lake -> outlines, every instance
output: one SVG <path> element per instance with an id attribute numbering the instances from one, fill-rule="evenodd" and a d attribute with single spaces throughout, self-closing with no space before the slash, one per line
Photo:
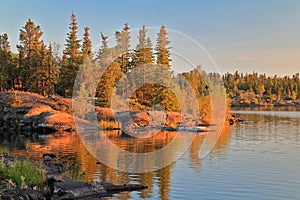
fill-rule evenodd
<path id="1" fill-rule="evenodd" d="M 149 186 L 147 190 L 121 193 L 104 199 L 203 199 L 207 200 L 220 199 L 236 199 L 277 200 L 300 199 L 300 109 L 277 109 L 273 110 L 249 109 L 235 110 L 231 112 L 246 121 L 232 126 L 226 126 L 213 151 L 204 159 L 200 160 L 198 155 L 204 136 L 197 135 L 190 147 L 178 160 L 166 167 L 150 172 L 140 174 L 119 171 L 101 164 L 88 152 L 75 132 L 66 135 L 34 136 L 27 139 L 23 136 L 7 134 L 7 137 L 0 139 L 2 149 L 9 149 L 12 154 L 20 154 L 39 159 L 43 153 L 50 152 L 57 154 L 60 160 L 64 162 L 67 172 L 74 178 L 79 180 L 90 181 L 98 180 L 111 182 L 116 184 L 139 183 Z M 172 140 L 174 133 L 163 132 L 151 139 L 144 139 L 141 145 L 129 138 L 122 138 L 119 131 L 105 131 L 111 141 L 122 148 L 134 151 L 151 151 L 160 148 Z M 117 162 L 122 162 L 117 155 L 111 155 L 111 159 Z"/>

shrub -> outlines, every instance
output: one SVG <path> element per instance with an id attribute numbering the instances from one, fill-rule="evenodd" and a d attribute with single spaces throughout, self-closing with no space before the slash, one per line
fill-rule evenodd
<path id="1" fill-rule="evenodd" d="M 32 164 L 27 160 L 24 161 L 16 161 L 11 164 L 4 162 L 3 161 L 0 165 L 0 174 L 6 178 L 7 179 L 9 179 L 17 185 L 18 187 L 25 188 L 30 186 L 33 187 L 33 186 L 42 187 L 44 178 L 43 176 L 42 167 L 40 166 L 36 166 Z"/>

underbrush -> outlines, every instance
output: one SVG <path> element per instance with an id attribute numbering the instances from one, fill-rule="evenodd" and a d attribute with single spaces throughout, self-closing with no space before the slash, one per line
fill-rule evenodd
<path id="1" fill-rule="evenodd" d="M 39 164 L 34 163 L 34 164 L 27 160 L 21 161 L 11 161 L 3 160 L 3 158 L 0 164 L 0 174 L 1 178 L 7 180 L 18 188 L 23 188 L 21 189 L 30 188 L 42 188 L 44 184 L 44 176 L 41 163 Z"/>

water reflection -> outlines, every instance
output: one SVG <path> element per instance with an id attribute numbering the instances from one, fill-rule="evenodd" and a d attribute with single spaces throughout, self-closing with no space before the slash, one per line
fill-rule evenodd
<path id="1" fill-rule="evenodd" d="M 1 145 L 9 148 L 12 154 L 17 154 L 38 159 L 40 159 L 44 153 L 52 153 L 57 155 L 58 159 L 62 161 L 66 167 L 66 173 L 70 174 L 74 179 L 88 181 L 94 181 L 98 180 L 102 182 L 111 182 L 115 184 L 139 183 L 148 186 L 148 189 L 138 192 L 139 198 L 153 198 L 154 189 L 159 193 L 159 198 L 165 200 L 169 198 L 172 171 L 174 163 L 171 164 L 161 169 L 145 173 L 130 173 L 116 170 L 98 162 L 96 158 L 87 150 L 76 132 L 64 135 L 56 134 L 50 136 L 26 138 L 22 136 L 18 135 L 14 137 L 8 137 L 0 139 Z M 120 131 L 104 131 L 110 141 L 114 143 L 124 150 L 128 150 L 134 152 L 151 152 L 161 148 L 170 143 L 177 133 L 173 132 L 161 132 L 151 138 L 141 139 L 143 144 L 139 144 L 141 141 L 130 138 L 122 138 Z M 196 168 L 199 173 L 202 163 L 198 155 L 205 136 L 200 134 L 198 135 L 193 134 L 194 139 L 188 151 L 190 167 Z M 215 147 L 219 153 L 225 151 L 230 141 L 230 129 L 225 127 L 218 142 Z M 109 152 L 109 159 L 120 164 L 126 158 L 123 158 L 113 152 Z M 125 192 L 115 196 L 119 199 L 128 199 L 132 198 L 131 193 Z M 142 165 L 155 165 L 155 161 L 147 160 L 137 160 Z M 174 150 L 169 152 L 169 158 L 163 158 L 169 160 L 176 152 L 176 148 L 181 145 L 176 143 Z M 97 146 L 106 144 L 91 144 Z M 180 139 L 184 141 L 185 138 Z"/>
<path id="2" fill-rule="evenodd" d="M 142 173 L 151 171 L 167 166 L 182 155 L 189 146 L 195 136 L 193 133 L 171 132 L 166 132 L 162 131 L 150 138 L 120 138 L 112 140 L 107 138 L 100 132 L 91 133 L 81 136 L 84 144 L 96 158 L 103 163 L 113 168 L 124 171 L 128 171 Z"/>
<path id="3" fill-rule="evenodd" d="M 221 158 L 226 156 L 226 151 L 228 148 L 231 140 L 232 126 L 231 126 L 227 124 L 227 125 L 224 126 L 221 134 L 213 150 L 210 154 L 211 158 L 212 157 L 216 155 Z M 239 124 L 235 125 L 238 126 L 239 126 Z"/>
<path id="4" fill-rule="evenodd" d="M 42 154 L 50 152 L 56 154 L 67 167 L 67 171 L 73 178 L 88 181 L 99 180 L 103 182 L 108 181 L 117 184 L 138 183 L 147 185 L 149 189 L 137 192 L 115 194 L 114 199 L 136 199 L 140 198 L 147 199 L 182 199 L 188 196 L 192 199 L 197 199 L 201 196 L 205 199 L 267 199 L 299 199 L 299 186 L 300 124 L 300 113 L 297 109 L 285 114 L 285 110 L 265 111 L 247 110 L 234 113 L 240 117 L 247 120 L 243 123 L 232 126 L 225 126 L 221 135 L 215 147 L 206 160 L 200 160 L 198 154 L 204 139 L 204 135 L 194 135 L 194 139 L 190 147 L 180 159 L 164 168 L 145 173 L 130 173 L 116 170 L 100 163 L 89 153 L 76 133 L 72 133 L 63 136 L 57 135 L 52 135 L 45 137 L 36 137 L 26 138 L 19 135 L 9 136 L 0 138 L 1 147 L 8 147 L 13 154 L 21 154 L 28 157 L 41 158 Z M 110 141 L 122 148 L 134 152 L 151 152 L 162 147 L 167 144 L 175 137 L 174 133 L 162 132 L 150 139 L 137 140 L 122 137 L 120 131 L 105 131 Z M 126 158 L 112 152 L 110 157 L 114 162 L 122 164 Z M 139 160 L 143 164 L 156 165 L 155 161 L 147 161 Z M 174 152 L 170 152 L 170 157 L 174 155 L 178 149 L 174 148 Z"/>
<path id="5" fill-rule="evenodd" d="M 239 117 L 242 116 L 248 120 L 241 126 L 236 126 L 235 131 L 238 140 L 257 141 L 263 143 L 267 141 L 269 142 L 272 141 L 276 143 L 282 142 L 286 140 L 290 141 L 292 137 L 294 142 L 299 142 L 300 124 L 300 108 L 279 108 L 271 110 L 264 108 L 264 111 L 257 111 L 263 108 L 258 108 L 254 110 L 250 110 L 248 108 L 243 110 L 237 111 L 232 112 Z M 246 131 L 250 129 L 252 131 Z M 241 133 L 246 133 L 242 135 Z"/>

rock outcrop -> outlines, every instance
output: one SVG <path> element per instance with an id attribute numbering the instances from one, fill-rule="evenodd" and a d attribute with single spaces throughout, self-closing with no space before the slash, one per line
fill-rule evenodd
<path id="1" fill-rule="evenodd" d="M 0 130 L 11 131 L 31 132 L 48 133 L 58 131 L 71 131 L 75 130 L 74 118 L 72 114 L 72 101 L 73 100 L 56 96 L 54 97 L 45 97 L 37 94 L 25 92 L 0 92 Z M 80 119 L 79 122 L 87 126 L 93 126 L 89 121 Z"/>

